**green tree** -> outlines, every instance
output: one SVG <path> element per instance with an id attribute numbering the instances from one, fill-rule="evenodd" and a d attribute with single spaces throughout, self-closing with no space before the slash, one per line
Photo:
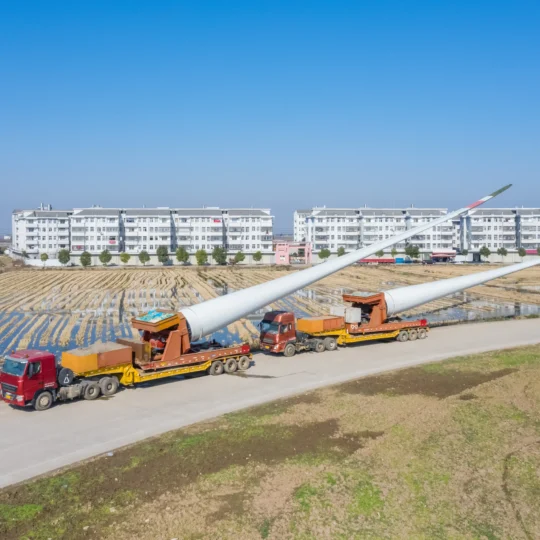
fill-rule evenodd
<path id="1" fill-rule="evenodd" d="M 218 265 L 225 265 L 227 261 L 227 255 L 226 250 L 222 247 L 216 246 L 213 250 L 212 255 L 212 257 Z"/>
<path id="2" fill-rule="evenodd" d="M 394 247 L 392 247 L 391 254 L 392 257 L 395 258 L 398 252 L 396 248 Z"/>
<path id="3" fill-rule="evenodd" d="M 65 266 L 65 265 L 69 263 L 70 259 L 70 254 L 68 250 L 67 249 L 63 249 L 59 251 L 58 255 L 58 259 L 61 264 Z"/>
<path id="4" fill-rule="evenodd" d="M 375 253 L 375 254 L 378 258 L 382 258 L 384 255 L 384 251 L 382 250 L 380 250 Z"/>
<path id="5" fill-rule="evenodd" d="M 168 248 L 165 246 L 159 246 L 156 252 L 158 260 L 160 263 L 165 264 L 169 261 L 169 257 Z"/>
<path id="6" fill-rule="evenodd" d="M 131 257 L 130 254 L 124 252 L 120 254 L 120 259 L 123 264 L 127 264 L 129 261 Z"/>
<path id="7" fill-rule="evenodd" d="M 491 251 L 490 250 L 487 246 L 483 246 L 479 251 L 480 256 L 486 259 L 491 255 Z"/>
<path id="8" fill-rule="evenodd" d="M 0 255 L 3 255 L 5 250 L 4 249 L 4 248 L 0 246 Z"/>
<path id="9" fill-rule="evenodd" d="M 329 258 L 331 254 L 330 250 L 326 248 L 322 249 L 321 249 L 318 255 L 319 258 L 323 260 L 325 260 Z"/>
<path id="10" fill-rule="evenodd" d="M 234 256 L 234 263 L 237 264 L 244 261 L 245 259 L 245 255 L 242 251 L 238 251 Z"/>
<path id="11" fill-rule="evenodd" d="M 49 257 L 47 253 L 42 253 L 40 256 L 41 262 L 42 260 L 44 267 L 46 262 L 49 258 Z"/>
<path id="12" fill-rule="evenodd" d="M 144 265 L 146 265 L 147 262 L 150 261 L 150 257 L 147 251 L 146 250 L 142 250 L 139 254 L 138 257 L 140 262 Z"/>
<path id="13" fill-rule="evenodd" d="M 261 261 L 262 259 L 262 255 L 261 251 L 256 251 L 253 255 L 253 260 L 257 263 Z"/>
<path id="14" fill-rule="evenodd" d="M 537 248 L 537 253 L 540 257 L 540 246 L 538 247 Z"/>
<path id="15" fill-rule="evenodd" d="M 527 254 L 526 249 L 522 247 L 518 248 L 518 255 L 522 258 L 526 256 Z"/>
<path id="16" fill-rule="evenodd" d="M 406 246 L 405 250 L 405 254 L 411 258 L 412 259 L 418 259 L 420 255 L 420 251 L 418 246 L 410 244 Z"/>
<path id="17" fill-rule="evenodd" d="M 111 261 L 112 257 L 112 256 L 108 250 L 106 249 L 100 253 L 99 258 L 100 262 L 105 266 Z"/>
<path id="18" fill-rule="evenodd" d="M 497 254 L 503 258 L 508 254 L 507 248 L 501 247 L 497 249 Z"/>
<path id="19" fill-rule="evenodd" d="M 337 256 L 340 257 L 344 255 L 345 253 L 345 248 L 342 246 L 340 246 L 337 251 Z"/>
<path id="20" fill-rule="evenodd" d="M 24 259 L 28 258 L 28 255 L 26 251 L 24 249 L 21 254 L 23 258 L 26 258 Z"/>
<path id="21" fill-rule="evenodd" d="M 468 249 L 462 249 L 461 252 L 462 255 L 467 256 L 469 252 Z"/>
<path id="22" fill-rule="evenodd" d="M 200 249 L 196 252 L 195 257 L 198 265 L 201 266 L 207 264 L 208 260 L 208 256 L 207 252 L 203 249 Z"/>
<path id="23" fill-rule="evenodd" d="M 80 262 L 82 266 L 86 268 L 87 267 L 91 265 L 92 261 L 92 259 L 90 253 L 86 251 L 85 251 L 81 254 L 80 258 Z"/>
<path id="24" fill-rule="evenodd" d="M 176 251 L 176 257 L 177 261 L 182 263 L 184 264 L 188 262 L 189 260 L 189 254 L 185 248 L 183 247 L 178 247 Z"/>

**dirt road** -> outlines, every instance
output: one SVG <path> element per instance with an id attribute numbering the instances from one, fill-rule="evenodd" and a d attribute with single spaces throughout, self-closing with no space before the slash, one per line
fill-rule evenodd
<path id="1" fill-rule="evenodd" d="M 3 428 L 0 443 L 0 488 L 157 434 L 246 407 L 323 386 L 357 378 L 374 373 L 443 359 L 455 356 L 524 345 L 540 343 L 540 319 L 525 320 L 485 323 L 435 329 L 426 341 L 363 345 L 320 354 L 305 354 L 289 359 L 256 354 L 255 365 L 243 376 L 202 377 L 194 380 L 164 382 L 122 391 L 113 398 L 89 402 L 81 401 L 59 405 L 44 413 L 13 409 L 0 403 L 0 424 Z"/>

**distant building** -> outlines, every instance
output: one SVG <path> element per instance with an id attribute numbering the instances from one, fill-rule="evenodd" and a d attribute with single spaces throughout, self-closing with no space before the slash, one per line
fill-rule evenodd
<path id="1" fill-rule="evenodd" d="M 448 210 L 444 208 L 403 208 L 399 209 L 379 208 L 337 208 L 315 207 L 310 210 L 297 210 L 294 215 L 294 240 L 312 242 L 313 252 L 317 253 L 322 249 L 328 249 L 334 254 L 341 246 L 348 252 L 390 237 L 447 214 Z M 419 246 L 421 252 L 426 253 L 443 255 L 447 252 L 467 250 L 477 252 L 484 246 L 495 252 L 500 246 L 512 251 L 522 247 L 528 250 L 536 250 L 540 243 L 540 209 L 529 208 L 503 209 L 491 209 L 487 208 L 474 211 L 470 214 L 438 226 L 410 239 L 407 243 Z M 403 251 L 406 243 L 399 243 L 394 247 L 399 251 Z"/>
<path id="2" fill-rule="evenodd" d="M 226 248 L 229 253 L 243 252 L 246 256 L 246 262 L 251 262 L 251 256 L 258 251 L 262 252 L 264 262 L 273 262 L 272 240 L 273 236 L 273 217 L 268 209 L 230 209 L 210 208 L 192 209 L 170 208 L 152 208 L 134 209 L 93 207 L 61 211 L 48 210 L 15 210 L 12 215 L 13 249 L 16 254 L 26 253 L 29 258 L 38 258 L 41 253 L 46 253 L 53 259 L 61 249 L 68 249 L 72 255 L 80 255 L 84 250 L 95 256 L 107 248 L 113 256 L 123 252 L 135 255 L 144 250 L 153 255 L 159 246 L 166 246 L 172 254 L 181 246 L 191 255 L 201 248 L 210 253 L 217 246 Z"/>
<path id="3" fill-rule="evenodd" d="M 294 220 L 295 234 L 295 241 L 307 241 L 313 245 L 313 252 L 317 253 L 324 249 L 328 249 L 333 253 L 337 253 L 338 249 L 343 248 L 348 252 L 370 245 L 380 240 L 386 239 L 426 222 L 437 218 L 447 213 L 447 209 L 433 208 L 382 209 L 362 208 L 321 208 L 315 207 L 311 211 L 303 210 L 295 212 Z M 409 240 L 409 242 L 419 246 L 422 251 L 428 251 L 434 249 L 452 249 L 452 223 L 436 226 L 436 230 L 428 231 Z M 405 242 L 395 245 L 398 250 L 405 248 Z"/>

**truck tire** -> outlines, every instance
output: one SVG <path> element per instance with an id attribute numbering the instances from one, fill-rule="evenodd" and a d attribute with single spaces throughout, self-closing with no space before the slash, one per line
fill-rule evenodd
<path id="1" fill-rule="evenodd" d="M 100 394 L 100 387 L 98 383 L 93 381 L 85 385 L 83 396 L 85 400 L 94 400 L 98 398 Z"/>
<path id="2" fill-rule="evenodd" d="M 243 356 L 239 359 L 238 364 L 238 369 L 242 371 L 243 371 L 247 370 L 250 366 L 251 362 L 250 358 L 246 356 Z"/>
<path id="3" fill-rule="evenodd" d="M 315 341 L 314 350 L 318 353 L 320 353 L 325 351 L 325 345 L 323 340 L 317 340 Z"/>
<path id="4" fill-rule="evenodd" d="M 418 337 L 418 333 L 416 329 L 412 329 L 408 331 L 409 337 L 409 341 L 415 341 Z"/>
<path id="5" fill-rule="evenodd" d="M 52 394 L 48 391 L 43 391 L 36 396 L 34 400 L 33 406 L 36 411 L 44 411 L 50 408 L 54 401 Z"/>
<path id="6" fill-rule="evenodd" d="M 73 384 L 74 378 L 74 374 L 72 370 L 64 367 L 65 368 L 61 368 L 58 374 L 58 382 L 60 386 L 69 386 Z"/>
<path id="7" fill-rule="evenodd" d="M 110 396 L 114 395 L 117 391 L 119 387 L 119 380 L 115 377 L 103 377 L 99 382 L 99 386 L 102 394 L 105 396 Z"/>
<path id="8" fill-rule="evenodd" d="M 418 339 L 425 339 L 427 336 L 427 330 L 423 328 L 422 328 L 418 330 Z"/>
<path id="9" fill-rule="evenodd" d="M 324 343 L 325 349 L 329 351 L 333 351 L 337 349 L 337 343 L 336 339 L 331 337 L 328 337 L 324 339 Z"/>
<path id="10" fill-rule="evenodd" d="M 294 356 L 296 352 L 296 348 L 294 344 L 290 343 L 286 345 L 286 346 L 283 353 L 285 357 L 290 357 Z"/>
<path id="11" fill-rule="evenodd" d="M 407 330 L 401 330 L 396 339 L 401 342 L 405 342 L 408 341 L 409 337 Z"/>
<path id="12" fill-rule="evenodd" d="M 233 358 L 231 358 L 226 361 L 225 366 L 225 371 L 230 374 L 234 373 L 236 372 L 238 368 L 238 364 L 236 360 Z"/>
<path id="13" fill-rule="evenodd" d="M 212 375 L 221 375 L 224 371 L 224 367 L 222 362 L 218 360 L 215 360 L 211 365 L 209 369 L 209 374 Z"/>

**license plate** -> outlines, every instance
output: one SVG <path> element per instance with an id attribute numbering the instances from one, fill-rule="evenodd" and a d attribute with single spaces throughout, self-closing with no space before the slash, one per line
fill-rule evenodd
<path id="1" fill-rule="evenodd" d="M 9 400 L 13 400 L 14 399 L 14 395 L 10 393 L 6 393 L 8 392 L 4 393 L 4 397 Z"/>

